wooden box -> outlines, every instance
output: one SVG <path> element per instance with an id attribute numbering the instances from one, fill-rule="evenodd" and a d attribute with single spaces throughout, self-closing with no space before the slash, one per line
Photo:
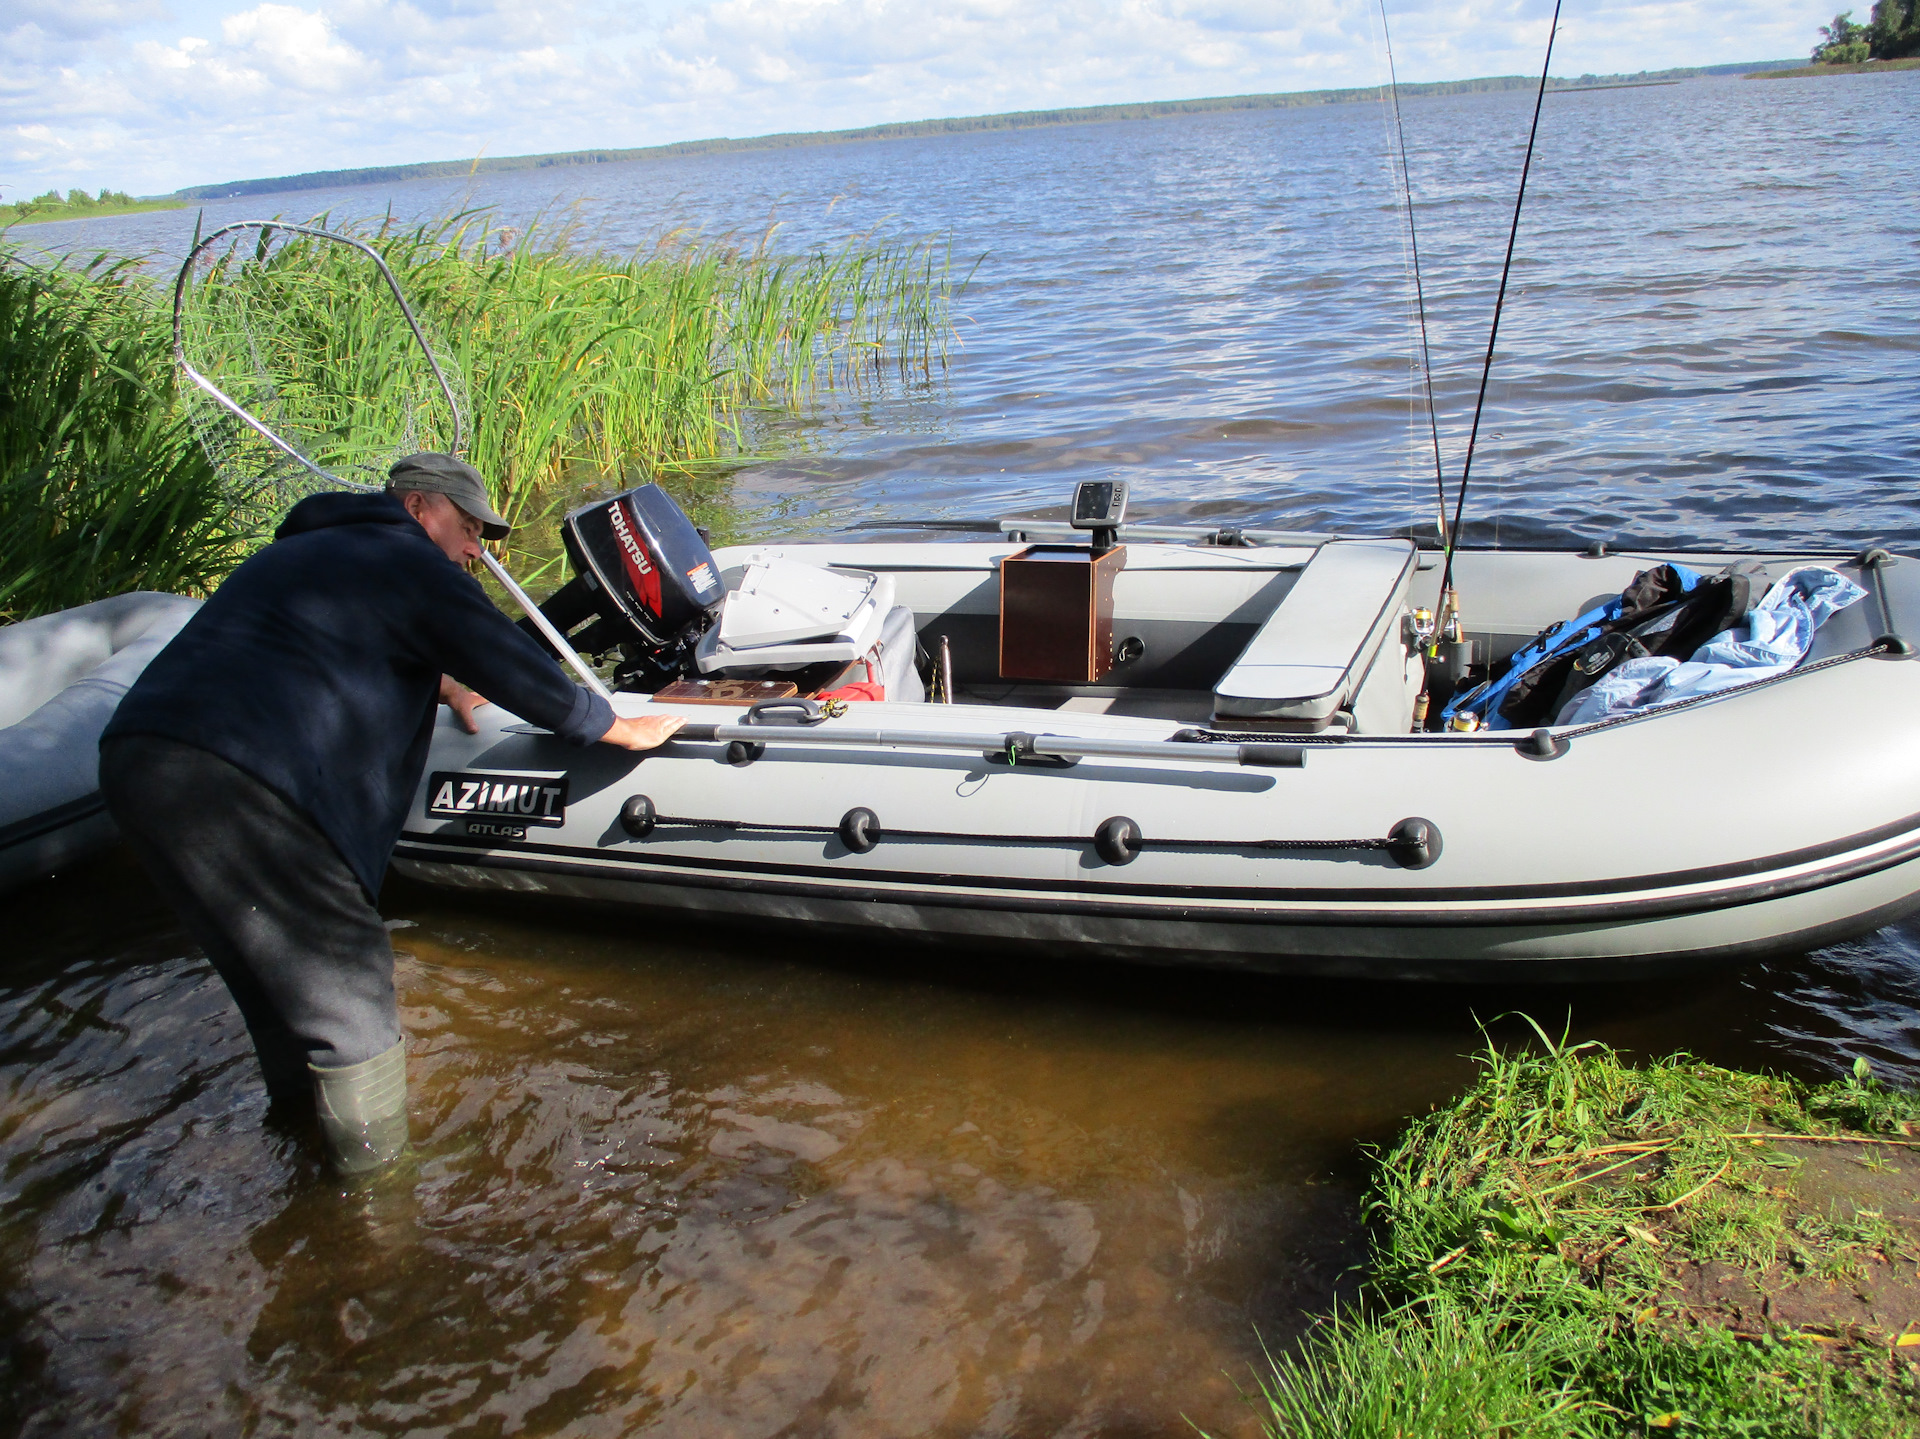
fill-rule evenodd
<path id="1" fill-rule="evenodd" d="M 1036 544 L 1003 560 L 1000 569 L 1000 674 L 1002 678 L 1063 683 L 1092 683 L 1103 677 L 1113 665 L 1113 582 L 1125 564 L 1125 546 L 1115 546 L 1097 555 L 1086 546 Z"/>
<path id="2" fill-rule="evenodd" d="M 726 679 L 713 680 L 683 679 L 667 685 L 653 697 L 658 701 L 682 704 L 749 705 L 765 699 L 789 698 L 797 694 L 797 686 L 789 681 Z"/>

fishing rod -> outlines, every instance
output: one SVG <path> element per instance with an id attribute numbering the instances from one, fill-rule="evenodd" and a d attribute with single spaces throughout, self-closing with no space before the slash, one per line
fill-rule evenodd
<path id="1" fill-rule="evenodd" d="M 1420 337 L 1422 370 L 1432 446 L 1436 487 L 1439 537 L 1443 547 L 1447 546 L 1451 530 L 1447 522 L 1447 501 L 1434 397 L 1428 325 L 1419 255 L 1407 149 L 1385 0 L 1380 0 L 1380 12 L 1389 72 L 1394 124 L 1398 143 L 1398 157 L 1414 284 Z"/>
<path id="2" fill-rule="evenodd" d="M 1477 438 L 1485 402 L 1500 320 L 1508 287 L 1523 202 L 1540 119 L 1561 3 L 1556 0 L 1518 189 L 1495 308 L 1493 314 L 1480 384 L 1453 517 L 1445 541 L 1445 551 L 1440 590 L 1440 615 L 1436 632 L 1444 634 L 1450 620 L 1457 628 L 1458 604 L 1452 581 L 1452 571 Z"/>

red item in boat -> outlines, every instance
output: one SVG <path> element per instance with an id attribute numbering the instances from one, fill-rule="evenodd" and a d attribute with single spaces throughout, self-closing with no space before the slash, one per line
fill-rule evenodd
<path id="1" fill-rule="evenodd" d="M 862 681 L 848 684 L 835 689 L 817 694 L 816 698 L 823 701 L 831 699 L 847 701 L 883 701 L 885 697 L 885 685 L 877 681 Z"/>

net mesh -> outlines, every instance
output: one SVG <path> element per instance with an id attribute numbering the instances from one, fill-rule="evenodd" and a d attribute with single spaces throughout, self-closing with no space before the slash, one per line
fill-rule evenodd
<path id="1" fill-rule="evenodd" d="M 179 313 L 184 356 L 202 374 L 308 463 L 287 456 L 196 386 L 184 387 L 188 415 L 204 448 L 222 476 L 259 494 L 263 504 L 282 511 L 310 493 L 344 487 L 382 487 L 392 461 L 411 452 L 453 449 L 458 435 L 470 433 L 468 389 L 454 347 L 421 320 L 425 351 L 375 264 L 361 250 L 314 236 L 269 230 L 233 236 L 195 257 L 182 291 Z M 453 392 L 452 408 L 428 358 L 429 350 Z"/>

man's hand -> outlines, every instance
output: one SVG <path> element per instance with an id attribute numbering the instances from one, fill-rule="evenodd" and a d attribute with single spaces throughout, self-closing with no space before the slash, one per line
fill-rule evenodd
<path id="1" fill-rule="evenodd" d="M 443 674 L 438 699 L 451 708 L 457 721 L 468 734 L 478 734 L 478 726 L 473 717 L 473 711 L 478 707 L 490 703 L 486 699 L 457 682 L 452 676 Z"/>
<path id="2" fill-rule="evenodd" d="M 630 718 L 616 718 L 612 726 L 600 737 L 600 741 L 633 751 L 651 750 L 662 744 L 686 723 L 685 716 L 665 714 L 649 714 Z"/>

